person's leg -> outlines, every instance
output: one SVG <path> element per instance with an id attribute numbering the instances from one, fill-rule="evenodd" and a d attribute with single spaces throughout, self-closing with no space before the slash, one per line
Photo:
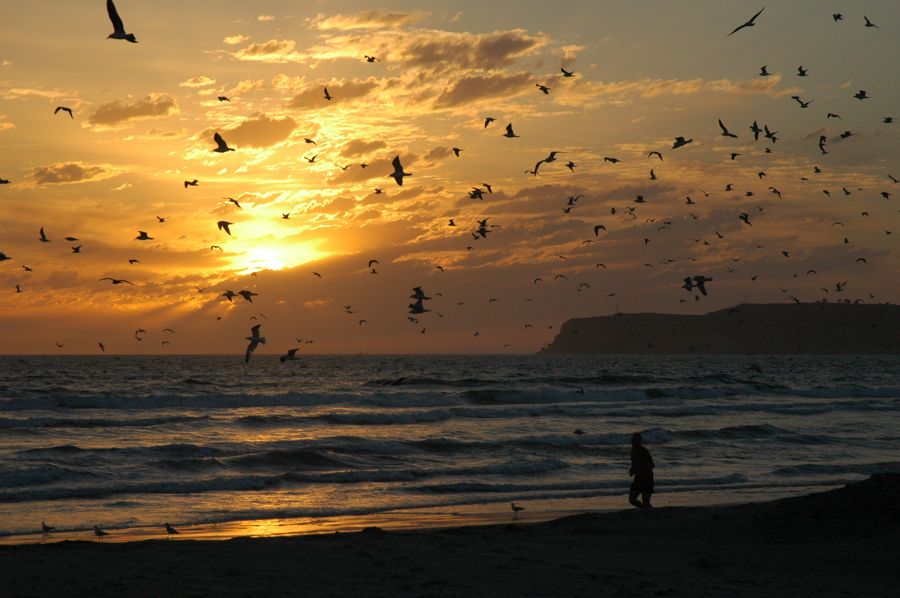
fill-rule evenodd
<path id="1" fill-rule="evenodd" d="M 640 491 L 635 489 L 631 489 L 629 495 L 629 502 L 634 506 L 639 508 L 643 508 L 642 503 L 637 500 L 638 494 L 639 496 Z"/>
<path id="2" fill-rule="evenodd" d="M 642 508 L 652 508 L 650 500 L 652 495 L 652 491 L 644 491 L 642 494 Z"/>

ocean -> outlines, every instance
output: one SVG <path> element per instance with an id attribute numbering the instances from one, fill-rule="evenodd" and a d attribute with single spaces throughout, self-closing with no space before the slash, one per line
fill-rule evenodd
<path id="1" fill-rule="evenodd" d="M 900 470 L 900 360 L 892 356 L 307 356 L 283 363 L 273 356 L 257 355 L 246 365 L 240 356 L 80 356 L 0 357 L 0 541 L 39 530 L 42 519 L 64 532 L 161 526 L 164 521 L 183 526 L 288 518 L 330 518 L 448 508 L 508 513 L 510 500 L 530 507 L 547 500 L 572 510 L 626 507 L 631 432 L 640 431 L 656 462 L 656 505 L 710 504 L 775 498 L 859 480 L 875 472 Z"/>

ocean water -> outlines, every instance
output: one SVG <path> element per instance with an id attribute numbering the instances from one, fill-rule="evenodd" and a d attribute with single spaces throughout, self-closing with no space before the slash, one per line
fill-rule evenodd
<path id="1" fill-rule="evenodd" d="M 35 532 L 43 519 L 66 531 L 155 526 L 167 521 L 182 525 L 295 517 L 333 518 L 455 505 L 469 508 L 508 509 L 508 501 L 567 500 L 588 507 L 628 493 L 629 434 L 640 431 L 656 462 L 656 504 L 728 502 L 750 495 L 760 500 L 861 479 L 876 471 L 900 471 L 900 360 L 895 356 L 650 356 L 307 356 L 286 364 L 271 356 L 255 356 L 249 365 L 238 356 L 0 357 L 0 537 Z"/>

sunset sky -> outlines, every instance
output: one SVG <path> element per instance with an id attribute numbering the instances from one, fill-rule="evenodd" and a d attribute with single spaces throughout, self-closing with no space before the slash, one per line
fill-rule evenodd
<path id="1" fill-rule="evenodd" d="M 0 251 L 11 259 L 0 262 L 0 353 L 98 353 L 98 341 L 111 353 L 243 353 L 250 326 L 260 322 L 268 343 L 259 353 L 279 354 L 303 341 L 301 352 L 533 352 L 552 339 L 562 322 L 573 317 L 640 311 L 702 313 L 740 303 L 833 300 L 898 301 L 898 187 L 889 176 L 900 178 L 898 125 L 883 120 L 899 117 L 898 16 L 895 0 L 847 2 L 827 6 L 816 0 L 771 3 L 750 28 L 726 35 L 764 6 L 759 2 L 455 2 L 117 1 L 118 12 L 140 43 L 113 40 L 104 2 L 36 1 L 6 5 L 0 28 L 0 180 Z M 408 320 L 411 289 L 419 285 L 431 297 L 417 322 Z M 701 299 L 681 287 L 684 276 L 713 277 Z M 411 174 L 400 188 L 388 175 L 394 155 Z M 777 143 L 752 138 L 752 121 L 776 131 Z M 228 289 L 258 292 L 252 303 L 220 296 Z M 218 131 L 236 152 L 214 153 L 213 133 Z M 564 152 L 534 175 L 524 173 L 552 151 Z M 496 227 L 477 241 L 472 235 L 483 218 Z M 485 182 L 494 189 L 479 201 L 468 193 Z M 216 228 L 219 220 L 231 221 L 231 237 Z M 718 118 L 739 138 L 721 136 Z M 694 141 L 672 150 L 677 135 Z M 502 136 L 510 121 L 519 139 Z M 566 214 L 568 196 L 581 196 Z M 134 283 L 113 285 L 104 276 Z M 154 240 L 135 240 L 145 230 Z"/>

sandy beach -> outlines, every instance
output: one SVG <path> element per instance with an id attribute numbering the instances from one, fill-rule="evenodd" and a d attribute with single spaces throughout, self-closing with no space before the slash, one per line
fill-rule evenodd
<path id="1" fill-rule="evenodd" d="M 523 521 L 493 525 L 393 531 L 371 528 L 357 532 L 269 538 L 239 538 L 223 541 L 64 542 L 0 547 L 0 576 L 3 596 L 171 595 L 188 596 L 300 595 L 309 596 L 796 596 L 900 596 L 896 557 L 900 553 L 899 474 L 879 474 L 864 481 L 831 491 L 770 502 L 717 507 L 676 507 L 583 514 L 539 523 Z"/>

